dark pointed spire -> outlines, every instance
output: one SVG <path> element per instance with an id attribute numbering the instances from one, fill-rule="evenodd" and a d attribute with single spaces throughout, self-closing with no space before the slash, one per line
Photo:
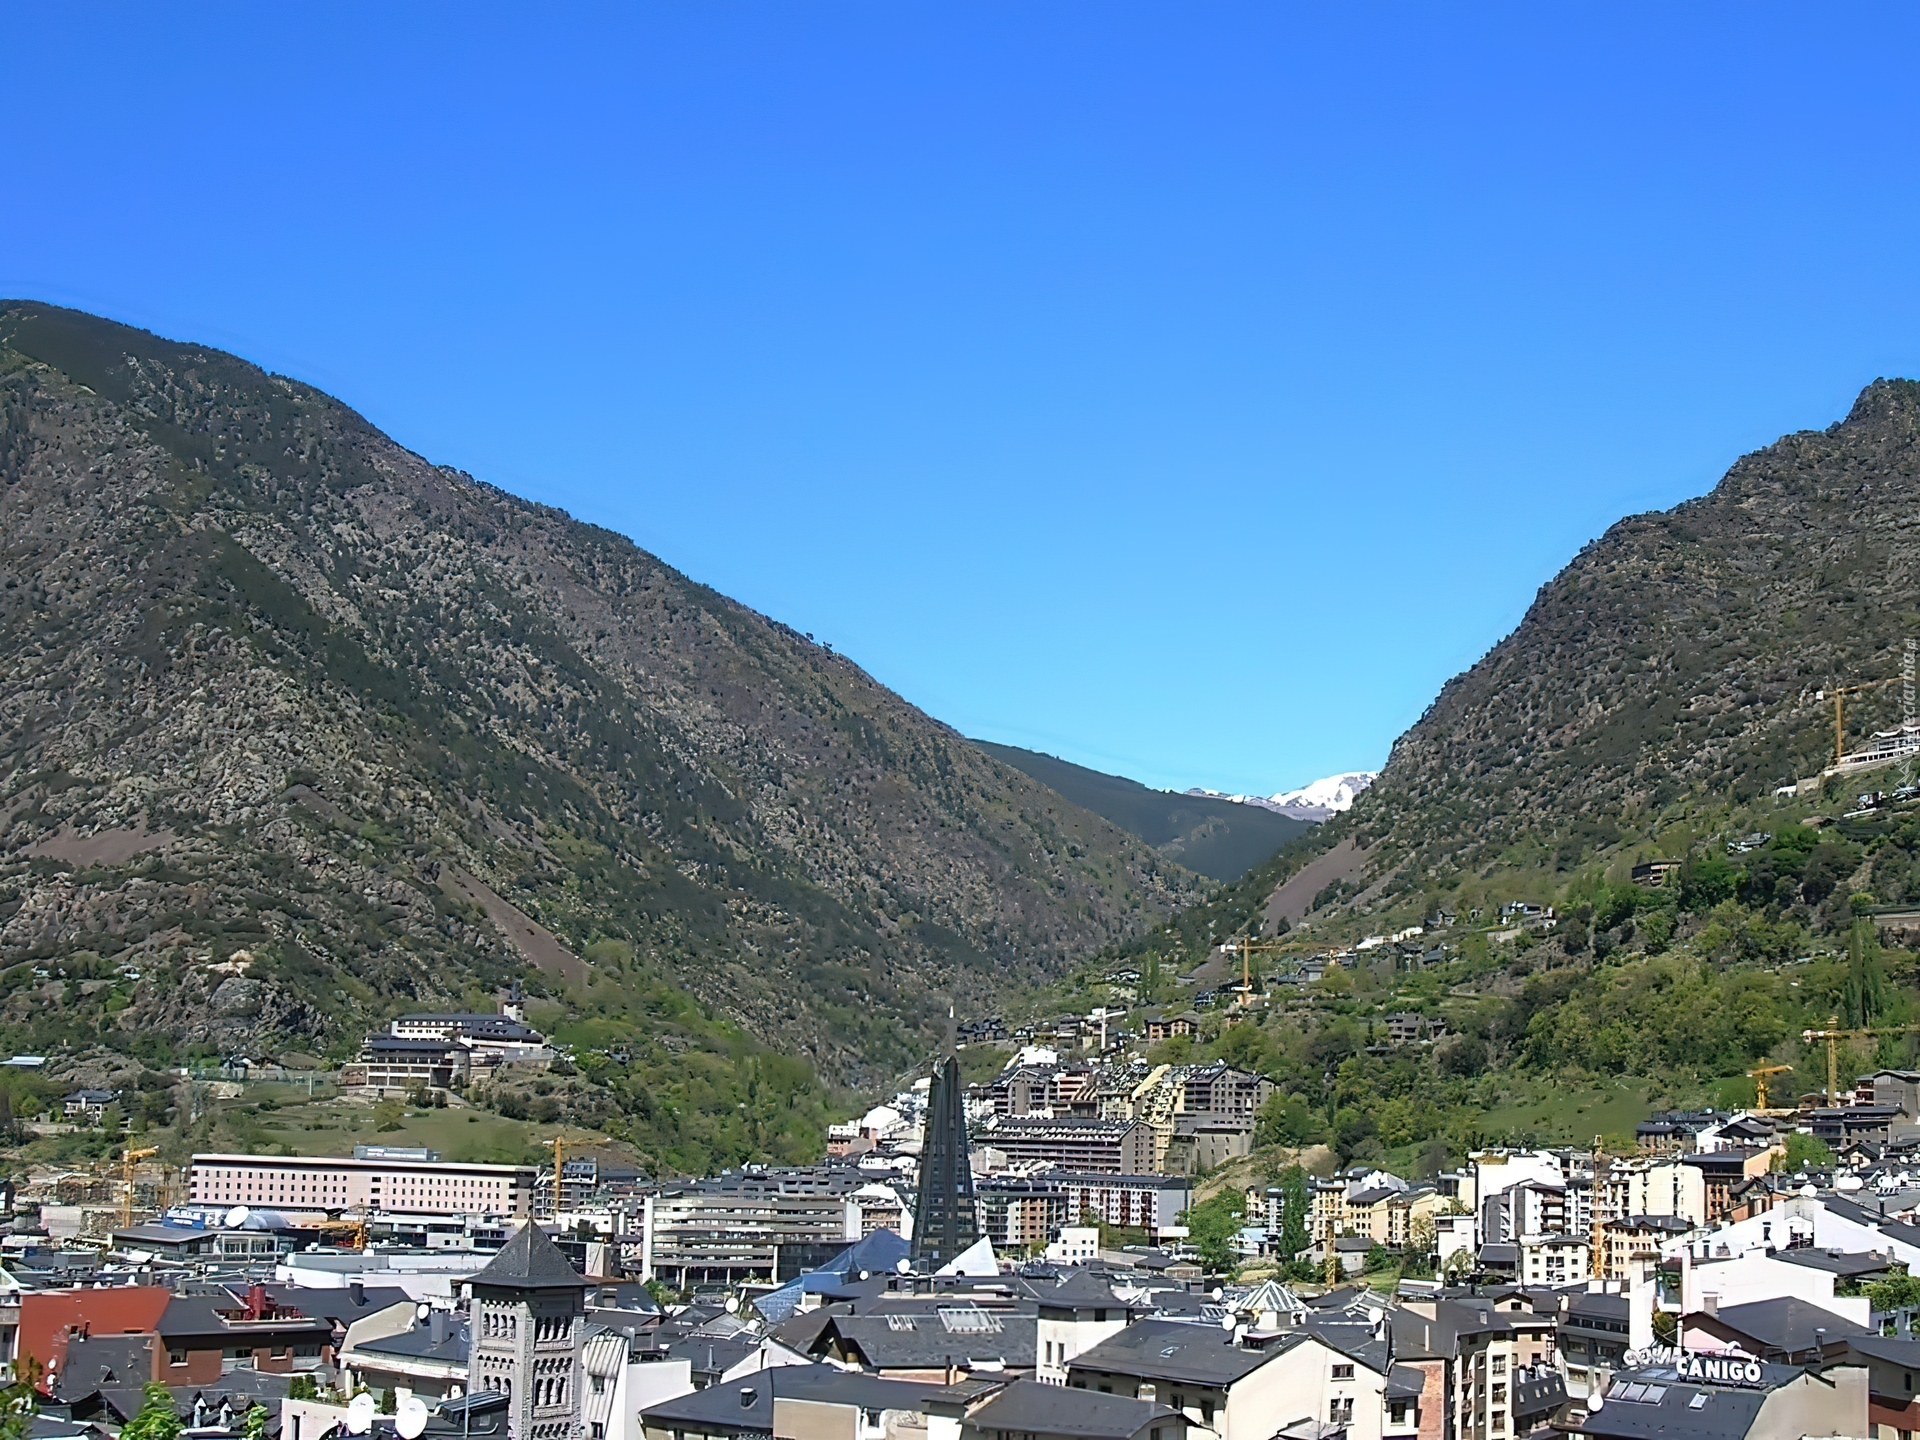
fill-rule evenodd
<path id="1" fill-rule="evenodd" d="M 957 1060 L 950 1056 L 934 1068 L 924 1129 L 912 1246 L 915 1264 L 928 1271 L 948 1264 L 979 1240 L 980 1235 L 969 1156 L 963 1089 Z"/>

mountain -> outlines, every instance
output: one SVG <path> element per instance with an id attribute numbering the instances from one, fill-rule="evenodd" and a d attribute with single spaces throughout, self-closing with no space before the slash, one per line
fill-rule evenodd
<path id="1" fill-rule="evenodd" d="M 982 750 L 1144 841 L 1165 859 L 1216 880 L 1233 881 L 1268 858 L 1305 829 L 1305 821 L 1205 794 L 1180 794 L 1152 789 L 1132 780 L 1085 768 L 1055 757 L 1015 747 L 975 741 Z"/>
<path id="2" fill-rule="evenodd" d="M 1265 804 L 1281 812 L 1320 821 L 1350 809 L 1358 795 L 1370 786 L 1378 772 L 1346 772 L 1314 781 L 1301 788 L 1277 793 L 1267 798 Z"/>
<path id="3" fill-rule="evenodd" d="M 598 1051 L 632 1053 L 632 1069 L 580 1101 L 581 1113 L 665 1139 L 693 1113 L 732 1112 L 741 1056 L 764 1044 L 849 1084 L 911 1064 L 944 1026 L 949 995 L 964 1012 L 1151 922 L 1199 893 L 1197 877 L 887 692 L 849 660 L 679 574 L 625 539 L 413 456 L 328 395 L 230 356 L 43 304 L 0 306 L 0 956 L 0 1043 L 32 1050 L 102 1044 L 150 1058 L 292 1048 L 339 1056 L 395 1010 L 486 1003 L 499 985 L 520 976 Z M 692 1055 L 719 1056 L 702 1080 Z"/>
<path id="4" fill-rule="evenodd" d="M 1546 900 L 1580 874 L 1623 872 L 1630 859 L 1698 842 L 1712 822 L 1764 827 L 1774 789 L 1819 774 L 1834 752 L 1832 687 L 1867 684 L 1845 709 L 1848 749 L 1901 721 L 1901 661 L 1920 614 L 1920 383 L 1882 379 L 1865 388 L 1845 418 L 1825 430 L 1795 433 L 1738 460 L 1709 494 L 1667 510 L 1620 520 L 1542 587 L 1518 627 L 1469 670 L 1449 681 L 1419 721 L 1396 742 L 1383 773 L 1351 806 L 1264 874 L 1245 877 L 1242 910 L 1263 904 L 1268 923 L 1323 910 L 1412 917 L 1435 903 L 1500 892 Z"/>
<path id="5" fill-rule="evenodd" d="M 1347 772 L 1311 782 L 1306 786 L 1265 797 L 1240 794 L 1229 794 L 1202 788 L 1191 788 L 1184 794 L 1222 799 L 1267 810 L 1311 823 L 1319 823 L 1350 808 L 1355 798 L 1371 784 L 1378 772 Z"/>

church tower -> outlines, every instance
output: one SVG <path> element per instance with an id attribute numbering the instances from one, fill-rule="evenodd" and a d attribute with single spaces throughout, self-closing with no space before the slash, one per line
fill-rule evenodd
<path id="1" fill-rule="evenodd" d="M 539 1226 L 529 1221 L 471 1280 L 469 1388 L 502 1392 L 508 1397 L 507 1427 L 510 1440 L 578 1440 L 580 1433 L 584 1293 L 589 1284 Z"/>
<path id="2" fill-rule="evenodd" d="M 957 1061 L 950 1056 L 934 1070 L 925 1120 L 912 1243 L 913 1258 L 917 1266 L 931 1272 L 951 1262 L 980 1239 L 965 1117 L 964 1090 Z"/>

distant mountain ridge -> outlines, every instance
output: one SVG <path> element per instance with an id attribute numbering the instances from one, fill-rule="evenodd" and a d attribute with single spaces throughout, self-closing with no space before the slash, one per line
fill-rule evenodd
<path id="1" fill-rule="evenodd" d="M 1347 810 L 1376 777 L 1379 772 L 1344 772 L 1311 782 L 1304 787 L 1267 796 L 1231 794 L 1200 788 L 1189 789 L 1185 794 L 1220 799 L 1265 809 L 1293 818 L 1313 823 L 1319 823 Z"/>
<path id="2" fill-rule="evenodd" d="M 283 1045 L 339 1056 L 395 1009 L 482 1004 L 511 976 L 589 1007 L 591 1044 L 632 1055 L 599 1096 L 662 1137 L 685 1131 L 690 1110 L 723 1109 L 739 1157 L 753 1103 L 687 1084 L 696 1051 L 721 1057 L 730 1086 L 759 1042 L 850 1084 L 912 1064 L 942 1032 L 950 995 L 966 1010 L 1144 925 L 1201 893 L 1198 879 L 1136 838 L 996 760 L 802 635 L 688 579 L 621 537 L 413 456 L 331 397 L 227 355 L 40 303 L 0 301 L 0 965 L 0 1041 L 25 1051 L 103 1043 L 169 1063 L 177 1053 L 270 1053 Z M 29 963 L 74 977 L 63 1005 L 48 1005 Z"/>
<path id="3" fill-rule="evenodd" d="M 1135 781 L 1080 766 L 1042 753 L 976 740 L 981 749 L 1153 846 L 1162 857 L 1215 880 L 1234 881 L 1307 829 L 1307 819 L 1237 803 L 1224 797 L 1157 790 Z"/>
<path id="4" fill-rule="evenodd" d="M 1697 809 L 1749 807 L 1830 764 L 1834 749 L 1832 688 L 1870 686 L 1849 698 L 1845 716 L 1848 750 L 1900 722 L 1900 663 L 1920 609 L 1920 383 L 1883 378 L 1864 388 L 1844 418 L 1824 430 L 1796 432 L 1737 460 L 1710 493 L 1662 512 L 1630 516 L 1611 526 L 1542 587 L 1518 626 L 1469 669 L 1449 680 L 1421 718 L 1396 741 L 1385 769 L 1348 809 L 1241 884 L 1233 900 L 1208 913 L 1217 930 L 1307 916 L 1323 923 L 1364 915 L 1369 928 L 1414 922 L 1434 907 L 1463 909 L 1506 894 L 1546 900 L 1577 873 L 1623 876 L 1636 856 L 1663 853 L 1662 827 Z"/>

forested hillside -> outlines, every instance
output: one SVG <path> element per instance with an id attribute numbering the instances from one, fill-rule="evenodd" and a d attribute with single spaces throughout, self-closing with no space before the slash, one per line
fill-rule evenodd
<path id="1" fill-rule="evenodd" d="M 1287 1090 L 1265 1119 L 1270 1142 L 1329 1141 L 1340 1158 L 1436 1162 L 1482 1140 L 1587 1142 L 1596 1133 L 1625 1134 L 1650 1105 L 1753 1101 L 1748 1069 L 1763 1059 L 1795 1066 L 1775 1090 L 1824 1087 L 1825 1052 L 1798 1037 L 1837 1016 L 1843 1027 L 1873 1029 L 1843 1047 L 1842 1084 L 1869 1063 L 1911 1063 L 1920 1015 L 1909 909 L 1920 900 L 1920 802 L 1910 764 L 1818 780 L 1833 751 L 1831 687 L 1898 680 L 1904 644 L 1920 622 L 1920 385 L 1878 381 L 1831 430 L 1791 436 L 1739 462 L 1712 493 L 1667 513 L 1623 520 L 1543 589 L 1519 628 L 1444 690 L 1351 811 L 1293 842 L 1271 861 L 1145 936 L 1112 948 L 1081 971 L 1077 994 L 1112 995 L 1111 975 L 1140 974 L 1152 1000 L 1173 1001 L 1214 944 L 1240 934 L 1280 938 L 1259 963 L 1274 978 L 1302 956 L 1421 926 L 1413 940 L 1360 952 L 1311 987 L 1268 982 L 1272 1004 L 1255 1025 L 1209 1022 L 1199 1053 L 1233 1057 L 1271 1073 Z M 1900 685 L 1879 683 L 1848 709 L 1847 747 L 1899 721 Z M 1384 1017 L 1412 1011 L 1439 1025 L 1421 1044 L 1387 1045 Z M 1633 865 L 1660 858 L 1679 866 L 1659 884 L 1633 884 Z"/>
<path id="2" fill-rule="evenodd" d="M 816 1138 L 820 1081 L 859 1083 L 916 1061 L 941 1032 L 950 995 L 966 1010 L 1149 924 L 1198 892 L 1194 876 L 929 719 L 827 648 L 682 576 L 624 539 L 412 456 L 327 395 L 222 354 L 40 304 L 0 304 L 0 962 L 0 1046 L 64 1054 L 95 1047 L 162 1060 L 295 1050 L 339 1057 L 396 1009 L 485 1004 L 514 975 L 593 1022 L 593 1047 L 630 1057 L 567 1092 L 580 1115 L 691 1162 L 752 1153 L 748 1122 L 801 1152 Z"/>

